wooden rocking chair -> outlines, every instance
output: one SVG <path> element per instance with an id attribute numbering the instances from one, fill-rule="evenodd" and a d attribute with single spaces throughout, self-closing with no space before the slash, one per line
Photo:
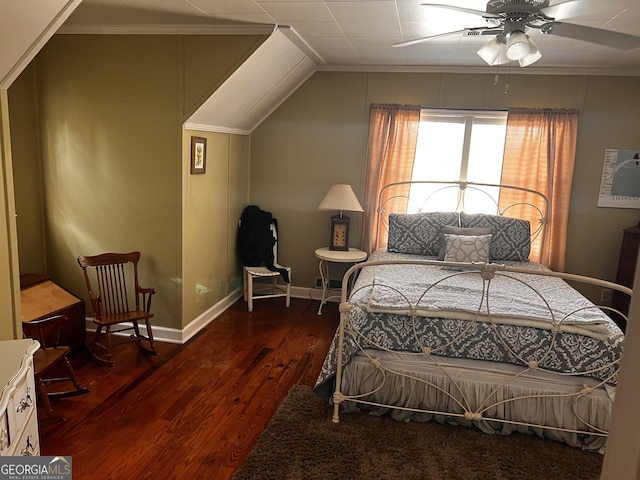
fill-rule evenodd
<path id="1" fill-rule="evenodd" d="M 41 404 L 50 418 L 56 418 L 50 403 L 50 398 L 67 397 L 90 393 L 89 389 L 80 386 L 74 371 L 67 357 L 70 352 L 70 346 L 59 346 L 60 327 L 67 319 L 63 314 L 42 319 L 23 323 L 23 337 L 37 340 L 40 344 L 40 348 L 34 353 L 34 373 L 37 393 Z M 48 391 L 46 385 L 55 382 L 69 382 L 73 385 L 74 389 Z M 57 417 L 61 421 L 65 421 L 64 417 Z M 62 376 L 62 372 L 66 372 L 66 376 Z"/>
<path id="2" fill-rule="evenodd" d="M 97 327 L 94 339 L 90 349 L 93 356 L 99 361 L 111 366 L 116 365 L 112 360 L 112 334 L 130 330 L 134 332 L 128 341 L 134 341 L 146 354 L 157 355 L 155 348 L 150 320 L 153 316 L 151 312 L 151 300 L 155 292 L 155 288 L 144 288 L 139 285 L 137 268 L 141 252 L 130 253 L 106 253 L 93 256 L 79 256 L 77 260 L 83 272 L 94 314 L 93 321 Z M 143 335 L 140 331 L 139 322 L 145 322 L 147 336 Z M 135 308 L 130 307 L 129 297 L 131 293 L 135 299 Z M 111 327 L 119 324 L 127 324 L 115 330 Z M 105 353 L 97 353 L 100 349 Z"/>

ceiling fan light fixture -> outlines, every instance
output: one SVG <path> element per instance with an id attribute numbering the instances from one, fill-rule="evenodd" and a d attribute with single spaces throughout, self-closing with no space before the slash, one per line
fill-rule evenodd
<path id="1" fill-rule="evenodd" d="M 522 59 L 519 60 L 520 67 L 525 67 L 530 65 L 542 58 L 542 55 L 536 44 L 529 38 L 529 43 L 531 48 L 529 54 Z"/>
<path id="2" fill-rule="evenodd" d="M 483 46 L 477 53 L 488 65 L 493 66 L 509 63 L 511 60 L 507 56 L 504 42 L 499 39 L 499 37 L 495 37 L 493 39 Z"/>
<path id="3" fill-rule="evenodd" d="M 487 43 L 480 49 L 476 53 L 489 65 L 496 65 L 503 51 L 504 44 L 499 41 L 497 37 L 495 37 Z"/>
<path id="4" fill-rule="evenodd" d="M 529 54 L 531 50 L 531 46 L 528 38 L 523 32 L 517 30 L 510 33 L 507 43 L 506 52 L 507 56 L 512 60 L 520 60 L 524 58 Z"/>

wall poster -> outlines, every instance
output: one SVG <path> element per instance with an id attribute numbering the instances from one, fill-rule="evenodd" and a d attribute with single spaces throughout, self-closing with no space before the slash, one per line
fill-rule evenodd
<path id="1" fill-rule="evenodd" d="M 605 149 L 602 175 L 598 201 L 598 207 L 632 208 L 640 208 L 640 150 Z"/>

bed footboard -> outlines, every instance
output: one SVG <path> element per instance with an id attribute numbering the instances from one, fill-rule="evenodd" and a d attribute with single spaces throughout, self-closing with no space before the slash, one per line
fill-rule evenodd
<path id="1" fill-rule="evenodd" d="M 434 260 L 377 260 L 354 265 L 345 273 L 340 307 L 340 323 L 328 361 L 326 376 L 335 375 L 333 422 L 339 422 L 341 413 L 361 408 L 376 414 L 388 413 L 400 420 L 436 420 L 476 427 L 488 433 L 508 434 L 513 431 L 532 433 L 593 450 L 603 451 L 608 431 L 624 335 L 607 313 L 623 314 L 607 306 L 595 306 L 570 286 L 582 282 L 632 295 L 628 288 L 602 280 L 551 271 L 535 265 L 523 267 L 498 264 L 445 262 Z M 348 295 L 346 286 L 359 275 L 354 290 Z"/>

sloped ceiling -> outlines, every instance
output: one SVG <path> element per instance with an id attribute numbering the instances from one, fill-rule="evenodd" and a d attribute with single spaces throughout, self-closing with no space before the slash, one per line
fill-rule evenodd
<path id="1" fill-rule="evenodd" d="M 244 134 L 249 133 L 256 127 L 290 95 L 316 71 L 318 59 L 289 27 L 279 27 L 273 33 L 214 93 L 185 123 L 186 129 Z"/>
<path id="2" fill-rule="evenodd" d="M 289 26 L 276 27 L 271 35 L 253 54 L 186 122 L 187 129 L 248 134 L 292 93 L 313 74 L 322 61 Z M 65 30 L 63 23 L 83 0 L 22 0 L 3 2 L 0 18 L 0 88 L 7 89 L 55 32 Z M 78 30 L 72 33 L 108 33 L 103 29 L 96 29 L 94 25 L 82 31 Z M 227 33 L 233 27 L 222 26 L 221 33 Z"/>
<path id="3" fill-rule="evenodd" d="M 0 1 L 0 88 L 7 89 L 43 46 L 81 2 L 82 0 L 22 0 L 18 1 Z"/>

